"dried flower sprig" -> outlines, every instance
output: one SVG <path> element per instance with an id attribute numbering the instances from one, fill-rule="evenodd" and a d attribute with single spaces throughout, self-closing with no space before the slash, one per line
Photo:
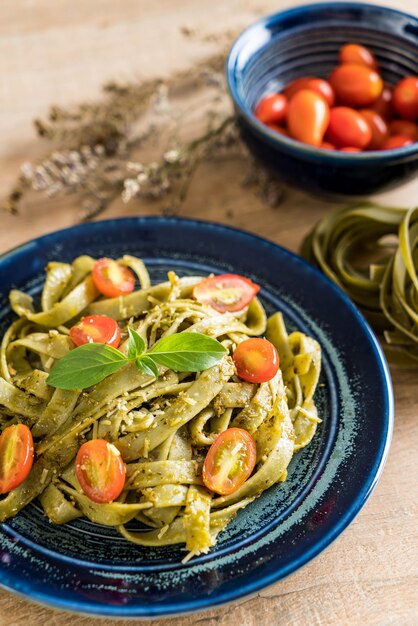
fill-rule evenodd
<path id="1" fill-rule="evenodd" d="M 198 165 L 205 160 L 234 155 L 247 161 L 250 174 L 245 179 L 245 184 L 255 187 L 261 199 L 271 204 L 281 200 L 281 187 L 261 168 L 255 167 L 240 137 L 232 115 L 225 107 L 226 93 L 223 75 L 225 54 L 218 54 L 189 70 L 177 73 L 165 81 L 154 79 L 126 85 L 113 82 L 104 87 L 105 96 L 102 101 L 82 104 L 70 110 L 52 106 L 47 120 L 34 120 L 38 135 L 54 143 L 54 150 L 38 164 L 25 163 L 21 169 L 21 175 L 2 207 L 15 214 L 28 191 L 43 192 L 48 196 L 75 195 L 82 205 L 81 220 L 89 219 L 103 211 L 119 196 L 127 203 L 134 198 L 149 199 L 167 198 L 167 205 L 161 209 L 166 213 L 177 213 L 182 206 Z M 188 117 L 187 111 L 172 103 L 190 94 L 195 95 L 199 90 L 207 93 L 199 121 L 199 127 L 206 120 L 206 130 L 194 140 L 186 141 L 180 139 L 182 125 Z M 170 137 L 175 126 L 175 137 L 161 147 L 160 156 L 149 162 L 136 158 L 136 154 L 148 144 L 158 142 L 162 135 Z"/>

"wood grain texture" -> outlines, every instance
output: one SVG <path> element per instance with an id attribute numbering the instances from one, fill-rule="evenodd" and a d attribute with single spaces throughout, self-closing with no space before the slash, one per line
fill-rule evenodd
<path id="1" fill-rule="evenodd" d="M 147 76 L 164 75 L 189 66 L 215 52 L 222 33 L 242 28 L 262 15 L 296 3 L 277 0 L 213 0 L 209 4 L 192 0 L 97 0 L 91 3 L 80 0 L 3 0 L 0 4 L 0 197 L 6 193 L 17 174 L 22 161 L 40 156 L 45 148 L 34 136 L 31 123 L 35 116 L 44 115 L 51 104 L 67 105 L 98 96 L 101 84 L 111 79 L 128 80 Z M 366 506 L 343 536 L 324 553 L 299 572 L 252 598 L 203 614 L 152 622 L 157 626 L 222 626 L 236 623 L 245 626 L 356 624 L 397 626 L 418 624 L 418 494 L 417 490 L 418 396 L 416 373 L 393 371 L 396 402 L 396 423 L 391 453 L 381 480 Z M 303 236 L 316 221 L 330 209 L 330 205 L 306 196 L 300 192 L 285 190 L 284 202 L 277 208 L 270 208 L 241 184 L 242 162 L 231 159 L 222 164 L 208 163 L 200 168 L 190 190 L 182 216 L 214 220 L 246 229 L 296 250 Z M 78 207 L 68 202 L 41 199 L 38 195 L 17 217 L 1 214 L 0 252 L 38 235 L 75 223 L 78 218 Z M 133 623 L 69 615 L 38 606 L 1 590 L 0 595 L 0 626 L 78 626 Z M 416 179 L 402 188 L 380 196 L 379 201 L 411 207 L 417 203 L 418 183 Z M 158 213 L 158 205 L 116 202 L 104 216 Z M 413 12 L 418 10 L 416 0 L 380 0 L 380 3 Z M 196 32 L 196 37 L 185 38 L 181 31 L 184 26 Z"/>

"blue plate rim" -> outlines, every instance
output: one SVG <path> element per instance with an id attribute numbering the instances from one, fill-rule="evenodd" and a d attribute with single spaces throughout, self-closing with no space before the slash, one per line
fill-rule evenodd
<path id="1" fill-rule="evenodd" d="M 385 392 L 385 428 L 374 463 L 363 482 L 363 486 L 351 507 L 349 507 L 334 526 L 306 552 L 269 576 L 265 576 L 256 581 L 241 585 L 237 592 L 220 593 L 215 597 L 205 597 L 195 601 L 178 604 L 171 611 L 169 602 L 164 606 L 164 610 L 152 611 L 150 607 L 101 605 L 97 603 L 70 601 L 33 590 L 22 592 L 15 586 L 2 581 L 0 587 L 14 594 L 42 605 L 83 615 L 131 619 L 139 619 L 173 617 L 189 613 L 207 610 L 234 602 L 242 598 L 251 596 L 259 591 L 280 581 L 307 564 L 332 544 L 351 523 L 363 507 L 380 479 L 389 451 L 393 432 L 394 418 L 394 400 L 392 383 L 388 365 L 382 349 L 376 336 L 363 316 L 345 293 L 315 267 L 293 252 L 265 238 L 245 230 L 212 221 L 170 216 L 131 216 L 84 223 L 51 232 L 21 244 L 0 255 L 0 266 L 6 261 L 13 261 L 13 257 L 32 244 L 41 245 L 57 238 L 87 229 L 94 228 L 117 226 L 122 223 L 147 224 L 188 224 L 197 228 L 206 227 L 228 232 L 239 237 L 249 237 L 264 246 L 270 247 L 314 275 L 338 296 L 350 310 L 365 333 L 374 352 L 379 366 L 379 372 Z"/>

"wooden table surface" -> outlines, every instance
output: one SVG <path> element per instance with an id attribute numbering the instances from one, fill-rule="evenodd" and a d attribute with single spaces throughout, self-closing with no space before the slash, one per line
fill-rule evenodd
<path id="1" fill-rule="evenodd" d="M 35 138 L 31 122 L 34 117 L 45 114 L 51 104 L 67 105 L 98 97 L 101 84 L 111 79 L 125 81 L 171 73 L 189 67 L 216 51 L 226 33 L 236 31 L 263 15 L 296 3 L 279 0 L 211 0 L 210 4 L 193 0 L 101 0 L 86 2 L 82 0 L 2 0 L 0 7 L 0 196 L 4 196 L 18 173 L 20 162 L 40 156 L 47 147 Z M 364 509 L 340 539 L 302 570 L 251 598 L 207 613 L 152 622 L 159 626 L 242 624 L 246 626 L 371 624 L 388 625 L 418 624 L 418 510 L 417 475 L 418 393 L 416 373 L 392 370 L 396 402 L 395 430 L 389 459 L 380 482 Z M 330 205 L 293 191 L 286 191 L 284 202 L 277 208 L 270 207 L 241 185 L 241 163 L 232 159 L 220 167 L 213 163 L 206 165 L 193 182 L 181 215 L 214 220 L 244 228 L 296 250 L 303 236 L 312 225 L 330 209 Z M 1 214 L 0 252 L 28 239 L 76 222 L 79 216 L 78 207 L 58 200 L 46 202 L 40 197 L 26 205 L 19 217 Z M 0 590 L 0 626 L 72 626 L 109 624 L 109 621 L 55 612 Z M 418 184 L 416 180 L 403 187 L 378 197 L 383 202 L 407 206 L 417 205 Z M 155 213 L 159 207 L 134 201 L 127 206 L 117 201 L 104 216 Z M 418 10 L 417 0 L 380 0 L 380 3 L 413 12 Z M 194 35 L 185 38 L 185 29 Z"/>

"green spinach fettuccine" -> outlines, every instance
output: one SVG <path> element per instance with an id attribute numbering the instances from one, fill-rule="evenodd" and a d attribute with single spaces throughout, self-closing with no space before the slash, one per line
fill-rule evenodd
<path id="1" fill-rule="evenodd" d="M 383 336 L 383 348 L 391 362 L 406 367 L 418 367 L 418 209 L 390 208 L 366 202 L 349 206 L 322 219 L 304 241 L 301 252 L 306 259 L 315 264 L 333 281 L 348 294 L 359 307 L 377 332 Z"/>

